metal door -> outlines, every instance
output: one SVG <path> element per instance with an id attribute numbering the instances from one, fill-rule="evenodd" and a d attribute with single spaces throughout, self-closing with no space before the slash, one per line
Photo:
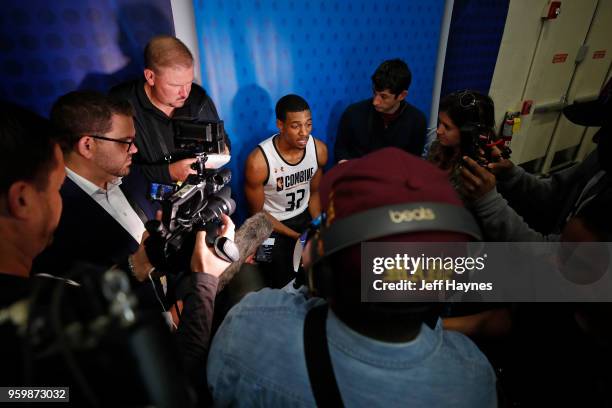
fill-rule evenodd
<path id="1" fill-rule="evenodd" d="M 531 108 L 529 114 L 524 116 L 522 129 L 512 140 L 513 158 L 517 163 L 527 162 L 545 157 L 562 108 L 566 102 L 566 95 L 574 73 L 576 57 L 587 35 L 597 4 L 597 0 L 563 0 L 561 4 L 561 11 L 557 18 L 542 20 L 539 38 L 533 57 L 524 90 L 522 100 L 530 102 Z"/>
<path id="2" fill-rule="evenodd" d="M 597 98 L 600 89 L 603 85 L 610 69 L 612 58 L 612 0 L 599 0 L 584 44 L 580 50 L 575 72 L 567 96 L 567 103 L 590 101 Z M 542 170 L 544 172 L 572 162 L 576 159 L 580 160 L 594 147 L 591 140 L 594 130 L 586 131 L 584 127 L 572 124 L 561 114 L 551 142 Z M 581 150 L 581 141 L 586 146 Z"/>

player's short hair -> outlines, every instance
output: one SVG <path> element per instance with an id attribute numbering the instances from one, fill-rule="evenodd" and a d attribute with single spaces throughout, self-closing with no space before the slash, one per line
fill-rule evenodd
<path id="1" fill-rule="evenodd" d="M 294 94 L 288 94 L 279 99 L 277 103 L 275 108 L 276 118 L 281 121 L 285 121 L 288 112 L 297 112 L 310 111 L 310 108 L 306 100 L 299 96 Z"/>

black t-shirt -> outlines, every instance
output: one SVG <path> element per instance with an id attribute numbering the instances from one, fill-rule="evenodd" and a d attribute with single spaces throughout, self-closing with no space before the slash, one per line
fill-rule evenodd
<path id="1" fill-rule="evenodd" d="M 372 104 L 372 98 L 350 105 L 343 114 L 340 120 L 337 136 L 334 148 L 335 161 L 358 158 L 373 151 L 386 147 L 396 147 L 418 156 L 422 154 L 426 136 L 426 119 L 424 114 L 408 102 L 402 101 L 398 111 L 386 125 L 383 115 L 375 110 Z"/>
<path id="2" fill-rule="evenodd" d="M 175 152 L 174 135 L 174 127 L 172 119 L 152 104 L 144 90 L 144 78 L 122 84 L 112 89 L 109 93 L 130 101 L 135 111 L 136 145 L 139 150 L 135 157 L 135 163 L 142 168 L 143 172 L 149 181 L 167 184 L 172 184 L 169 172 L 167 157 Z M 219 117 L 215 105 L 203 88 L 193 83 L 189 96 L 185 102 L 184 106 L 175 110 L 173 117 L 185 117 L 194 118 L 201 121 L 218 121 Z M 229 147 L 229 139 L 226 134 L 226 143 Z"/>

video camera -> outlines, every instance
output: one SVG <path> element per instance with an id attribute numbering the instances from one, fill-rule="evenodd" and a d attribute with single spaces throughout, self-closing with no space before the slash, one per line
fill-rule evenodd
<path id="1" fill-rule="evenodd" d="M 226 149 L 226 140 L 223 121 L 200 121 L 185 117 L 179 117 L 173 119 L 175 150 L 173 156 L 193 157 L 195 153 L 218 154 L 222 154 Z"/>
<path id="2" fill-rule="evenodd" d="M 197 173 L 189 176 L 180 186 L 176 185 L 171 186 L 152 183 L 150 197 L 161 203 L 163 213 L 161 221 L 151 220 L 146 223 L 146 228 L 150 235 L 145 244 L 147 254 L 152 264 L 163 272 L 178 272 L 188 270 L 191 257 L 195 242 L 195 232 L 203 230 L 207 231 L 206 244 L 215 248 L 216 255 L 230 263 L 238 259 L 238 249 L 232 241 L 218 235 L 218 229 L 222 226 L 221 214 L 231 215 L 235 210 L 235 203 L 231 196 L 231 189 L 229 185 L 231 178 L 231 170 L 219 168 L 229 161 L 229 155 L 222 154 L 225 150 L 225 135 L 222 121 L 206 122 L 178 119 L 174 121 L 176 154 L 196 158 L 196 162 L 191 166 Z"/>
<path id="3" fill-rule="evenodd" d="M 494 130 L 480 123 L 470 122 L 460 128 L 461 141 L 460 145 L 462 156 L 467 156 L 471 158 L 483 167 L 489 163 L 497 161 L 499 159 L 492 156 L 493 147 L 497 147 L 501 152 L 501 157 L 509 160 L 511 152 L 509 145 L 511 138 L 496 135 Z"/>

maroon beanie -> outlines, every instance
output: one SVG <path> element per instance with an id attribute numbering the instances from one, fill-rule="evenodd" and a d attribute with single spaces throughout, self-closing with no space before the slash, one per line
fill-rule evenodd
<path id="1" fill-rule="evenodd" d="M 336 166 L 324 175 L 319 189 L 322 209 L 327 213 L 327 225 L 331 225 L 337 219 L 341 219 L 353 214 L 388 205 L 415 202 L 438 202 L 464 207 L 462 202 L 448 180 L 447 174 L 425 160 L 397 148 L 389 147 L 371 153 L 361 158 L 347 161 Z"/>
<path id="2" fill-rule="evenodd" d="M 319 189 L 322 209 L 327 215 L 326 226 L 333 228 L 334 222 L 371 209 L 392 205 L 408 203 L 431 202 L 463 207 L 462 202 L 450 183 L 447 174 L 430 163 L 418 157 L 397 148 L 390 147 L 373 152 L 361 158 L 347 161 L 336 166 L 324 175 Z M 333 271 L 330 284 L 334 287 L 333 295 L 338 305 L 348 305 L 361 313 L 365 313 L 363 309 L 368 307 L 361 304 L 361 245 L 354 244 L 330 255 L 328 259 Z M 376 238 L 368 241 L 387 242 L 467 242 L 472 240 L 468 234 L 453 231 L 453 226 L 447 230 L 410 232 Z M 321 240 L 316 248 L 320 257 L 324 254 L 324 243 Z M 359 231 L 355 229 L 355 234 L 359 236 Z"/>

